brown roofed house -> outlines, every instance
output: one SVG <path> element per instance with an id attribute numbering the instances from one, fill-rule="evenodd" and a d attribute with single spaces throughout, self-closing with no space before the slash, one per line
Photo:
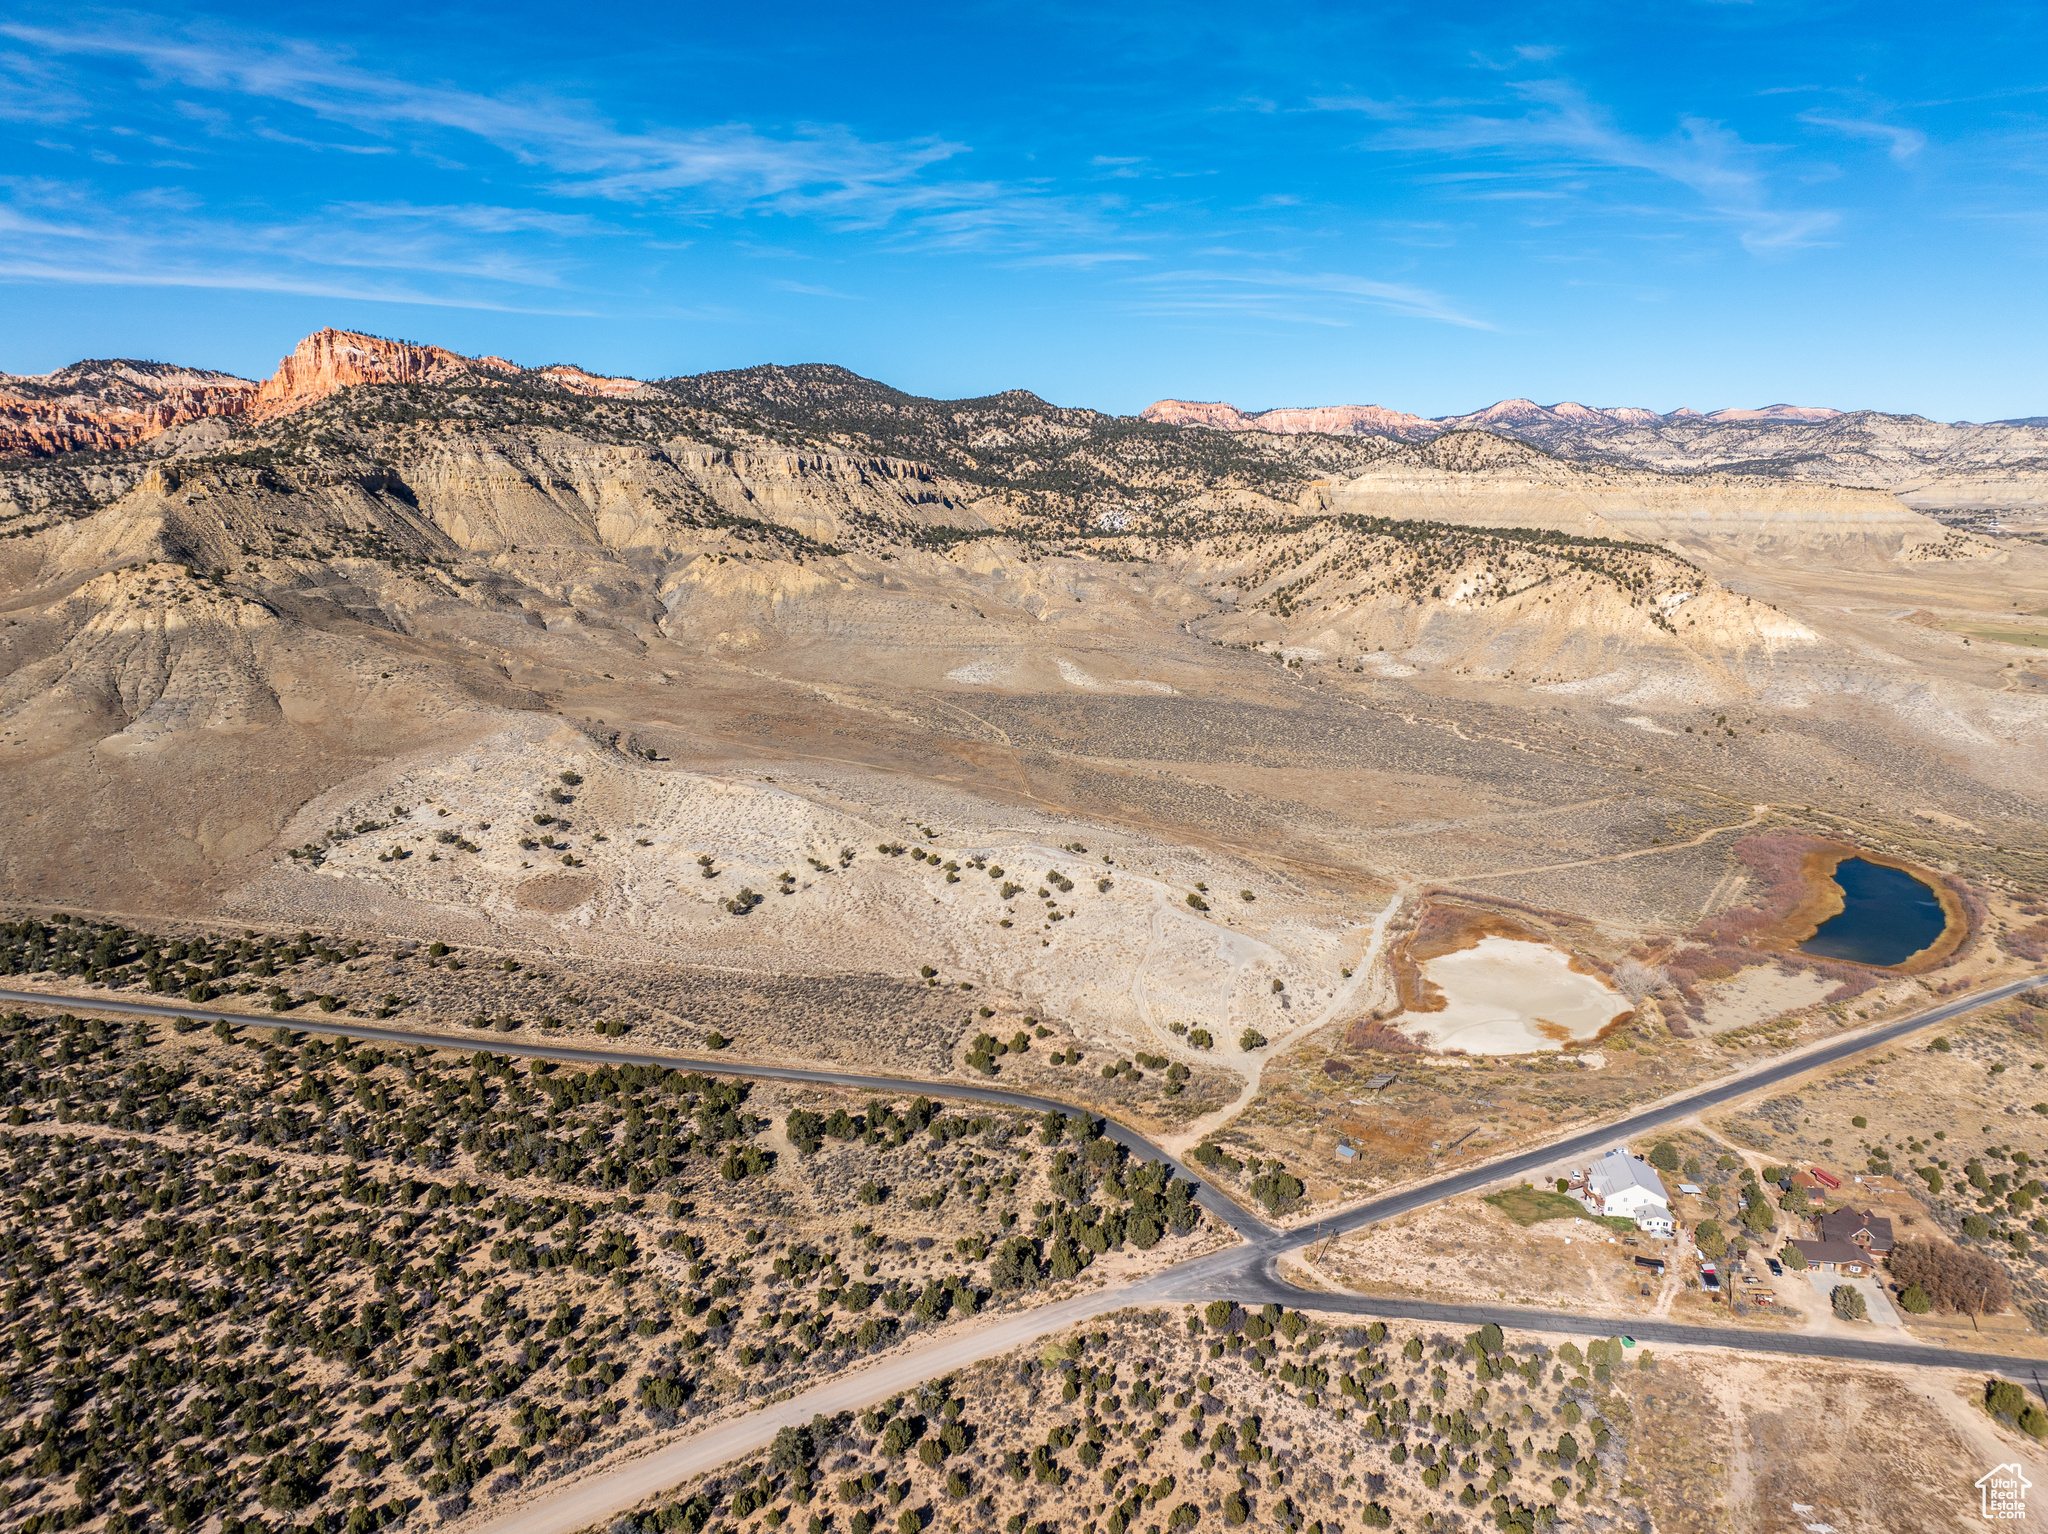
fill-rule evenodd
<path id="1" fill-rule="evenodd" d="M 1819 1220 L 1820 1236 L 1823 1242 L 1833 1243 L 1846 1242 L 1860 1246 L 1875 1256 L 1887 1255 L 1895 1245 L 1891 1221 L 1867 1211 L 1847 1207 L 1821 1215 Z"/>
<path id="2" fill-rule="evenodd" d="M 1875 1261 L 1863 1246 L 1850 1242 L 1798 1239 L 1794 1238 L 1785 1244 L 1799 1251 L 1808 1269 L 1849 1274 L 1867 1274 L 1875 1271 Z"/>

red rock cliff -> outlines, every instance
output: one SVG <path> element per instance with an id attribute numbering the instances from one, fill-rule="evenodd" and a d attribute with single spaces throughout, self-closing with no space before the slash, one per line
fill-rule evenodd
<path id="1" fill-rule="evenodd" d="M 258 385 L 227 374 L 131 360 L 85 361 L 45 375 L 16 376 L 0 374 L 0 454 L 43 456 L 75 451 L 118 451 L 192 420 L 245 413 Z"/>
<path id="2" fill-rule="evenodd" d="M 346 387 L 363 384 L 435 383 L 463 372 L 479 369 L 515 374 L 521 369 L 501 358 L 471 359 L 438 347 L 418 345 L 329 328 L 304 338 L 257 392 L 250 414 L 260 420 L 300 410 Z"/>

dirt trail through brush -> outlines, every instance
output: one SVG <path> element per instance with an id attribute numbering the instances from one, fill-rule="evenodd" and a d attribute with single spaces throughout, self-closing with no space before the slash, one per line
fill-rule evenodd
<path id="1" fill-rule="evenodd" d="M 1407 896 L 1398 892 L 1374 920 L 1370 943 L 1348 979 L 1325 1007 L 1312 1017 L 1272 1039 L 1265 1048 L 1245 1058 L 1245 1083 L 1235 1100 L 1211 1115 L 1196 1120 L 1161 1145 L 1177 1157 L 1214 1134 L 1246 1109 L 1256 1099 L 1265 1068 L 1291 1044 L 1333 1021 L 1351 1004 L 1363 988 L 1374 982 L 1374 973 L 1384 949 L 1387 927 Z"/>
<path id="2" fill-rule="evenodd" d="M 1709 829 L 1688 840 L 1554 864 L 1454 876 L 1442 875 L 1442 883 L 1456 884 L 1558 871 L 1635 859 L 1702 845 L 1713 838 L 1756 826 L 1774 806 L 1758 802 L 1744 821 Z"/>

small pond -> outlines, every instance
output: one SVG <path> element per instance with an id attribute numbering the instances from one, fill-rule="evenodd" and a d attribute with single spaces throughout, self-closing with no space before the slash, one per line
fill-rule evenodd
<path id="1" fill-rule="evenodd" d="M 1834 871 L 1834 880 L 1844 894 L 1844 910 L 1820 926 L 1812 938 L 1801 945 L 1801 951 L 1821 957 L 1879 966 L 1896 965 L 1938 941 L 1945 929 L 1946 916 L 1932 888 L 1907 872 L 1853 857 L 1842 862 Z"/>

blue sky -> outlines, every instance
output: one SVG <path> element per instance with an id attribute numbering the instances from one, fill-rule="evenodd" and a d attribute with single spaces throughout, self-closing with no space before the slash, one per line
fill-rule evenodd
<path id="1" fill-rule="evenodd" d="M 83 356 L 150 356 L 261 376 L 300 335 L 325 324 L 645 377 L 770 361 L 833 361 L 922 394 L 964 395 L 1022 386 L 1061 402 L 1132 412 L 1162 394 L 1270 405 L 1365 402 L 1439 415 L 1513 396 L 1699 409 L 1789 401 L 1980 419 L 2048 413 L 2048 22 L 2040 5 L 1742 4 L 1294 7 L 485 5 L 413 10 L 297 4 L 101 10 L 29 2 L 0 15 L 0 370 L 40 372 Z"/>

